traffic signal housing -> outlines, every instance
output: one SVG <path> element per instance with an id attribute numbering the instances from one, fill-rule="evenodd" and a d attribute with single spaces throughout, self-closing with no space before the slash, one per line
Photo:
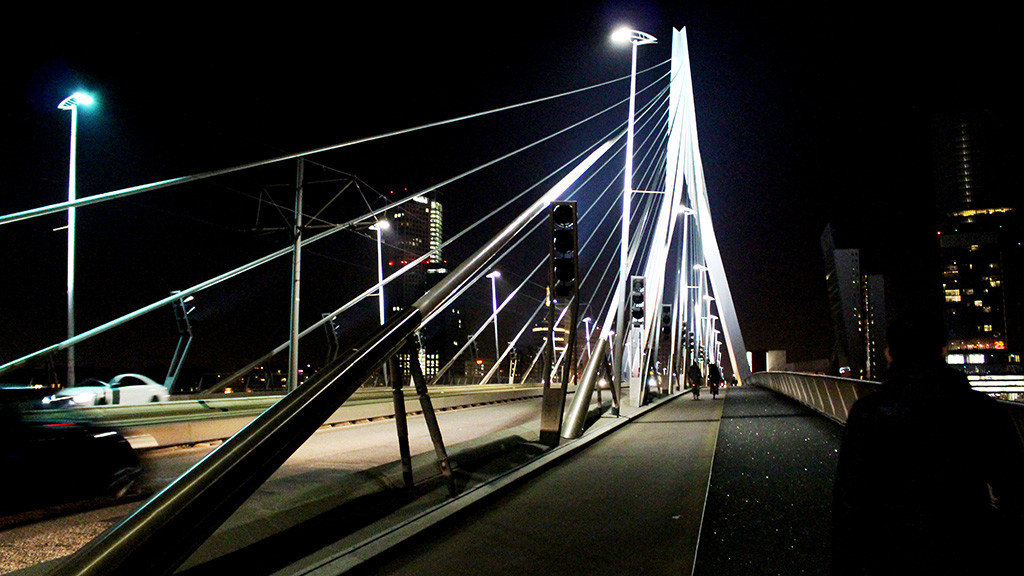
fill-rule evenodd
<path id="1" fill-rule="evenodd" d="M 576 202 L 564 201 L 562 202 L 553 202 L 550 207 L 551 236 L 550 265 L 550 282 L 552 299 L 554 303 L 567 304 L 578 291 L 578 247 Z"/>
<path id="2" fill-rule="evenodd" d="M 639 327 L 643 325 L 645 314 L 645 278 L 642 276 L 632 276 L 630 280 L 630 300 L 629 298 L 631 322 L 634 327 Z"/>

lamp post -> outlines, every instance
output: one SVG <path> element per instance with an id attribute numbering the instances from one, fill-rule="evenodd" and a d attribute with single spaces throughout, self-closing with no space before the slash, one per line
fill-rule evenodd
<path id="1" fill-rule="evenodd" d="M 386 220 L 381 220 L 367 228 L 376 232 L 377 244 L 377 256 L 378 288 L 379 322 L 383 326 L 385 322 L 385 305 L 383 281 L 382 235 L 383 230 L 390 229 L 390 222 Z"/>
<path id="2" fill-rule="evenodd" d="M 697 339 L 695 347 L 706 346 L 705 337 L 705 330 L 701 329 L 697 324 L 699 320 L 705 320 L 703 308 L 703 304 L 705 293 L 704 277 L 708 268 L 701 264 L 694 264 L 693 269 L 699 271 L 698 284 L 698 290 L 696 298 L 694 314 L 694 326 L 693 330 Z"/>
<path id="3" fill-rule="evenodd" d="M 679 347 L 680 320 L 685 325 L 688 321 L 688 289 L 689 273 L 684 278 L 684 270 L 688 272 L 688 228 L 689 216 L 695 214 L 694 210 L 681 204 L 676 206 L 677 216 L 683 216 L 682 241 L 679 263 L 677 270 L 675 302 L 673 308 L 673 322 L 671 334 L 669 362 L 669 372 L 670 378 L 677 372 L 681 375 L 685 370 L 685 366 L 678 366 L 677 350 L 686 346 Z M 686 335 L 681 335 L 685 339 Z"/>
<path id="4" fill-rule="evenodd" d="M 591 324 L 592 319 L 589 315 L 582 320 L 585 324 L 585 333 L 586 343 L 588 355 L 588 362 L 592 353 L 590 340 L 591 340 Z"/>
<path id="5" fill-rule="evenodd" d="M 629 240 L 629 227 L 631 204 L 633 160 L 637 49 L 638 45 L 656 43 L 656 38 L 649 34 L 628 28 L 621 28 L 612 33 L 612 40 L 619 43 L 628 41 L 631 45 L 631 68 L 629 108 L 622 208 L 619 293 L 621 302 L 616 319 L 615 342 L 613 353 L 613 386 L 618 386 L 621 377 L 623 350 L 625 343 L 629 269 L 628 262 Z"/>
<path id="6" fill-rule="evenodd" d="M 496 279 L 502 275 L 496 269 L 485 276 L 491 280 L 492 294 L 492 309 L 494 317 L 495 356 L 496 358 L 496 365 L 500 360 L 500 346 L 498 330 L 497 308 L 496 293 Z"/>
<path id="7" fill-rule="evenodd" d="M 77 145 L 77 128 L 78 106 L 92 104 L 94 100 L 91 96 L 80 92 L 76 92 L 59 102 L 58 109 L 71 111 L 70 148 L 68 202 L 72 204 L 76 199 L 76 167 Z M 68 209 L 67 262 L 67 336 L 69 340 L 75 335 L 74 314 L 74 282 L 76 209 L 71 205 Z M 75 386 L 75 349 L 73 345 L 68 347 L 67 368 L 67 387 Z"/>

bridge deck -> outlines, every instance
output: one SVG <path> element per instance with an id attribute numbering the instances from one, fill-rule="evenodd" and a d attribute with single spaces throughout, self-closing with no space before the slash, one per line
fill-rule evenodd
<path id="1" fill-rule="evenodd" d="M 528 479 L 485 504 L 462 513 L 354 571 L 358 574 L 658 574 L 808 574 L 825 572 L 828 560 L 828 526 L 833 472 L 841 427 L 782 397 L 760 388 L 731 388 L 715 402 L 706 392 L 698 402 L 685 395 L 652 410 L 544 473 Z"/>
<path id="2" fill-rule="evenodd" d="M 507 493 L 450 520 L 427 536 L 421 537 L 360 570 L 358 574 L 611 574 L 634 573 L 671 574 L 689 573 L 697 545 L 701 519 L 723 405 L 722 396 L 715 402 L 706 395 L 698 402 L 685 395 L 647 413 L 543 473 L 527 479 Z"/>
<path id="3" fill-rule="evenodd" d="M 724 408 L 695 574 L 699 576 L 724 575 L 775 574 L 791 576 L 827 574 L 830 554 L 832 484 L 843 429 L 840 425 L 783 396 L 759 387 L 731 388 Z"/>

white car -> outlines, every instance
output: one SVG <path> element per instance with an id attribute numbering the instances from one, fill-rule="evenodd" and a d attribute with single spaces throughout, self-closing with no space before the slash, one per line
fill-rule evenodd
<path id="1" fill-rule="evenodd" d="M 65 407 L 132 404 L 144 404 L 169 400 L 169 393 L 166 387 L 141 374 L 121 374 L 106 382 L 95 379 L 88 379 L 73 387 L 66 388 L 42 400 L 44 407 Z"/>

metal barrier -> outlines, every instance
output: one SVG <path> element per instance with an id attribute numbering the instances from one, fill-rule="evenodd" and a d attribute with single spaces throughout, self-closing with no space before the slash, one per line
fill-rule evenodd
<path id="1" fill-rule="evenodd" d="M 57 418 L 73 421 L 82 420 L 118 430 L 135 449 L 152 449 L 225 440 L 236 433 L 283 397 L 277 395 L 201 400 L 185 400 L 156 404 L 88 407 L 30 412 L 24 415 L 25 420 L 47 421 Z M 431 390 L 435 410 L 445 410 L 490 403 L 541 398 L 542 387 L 514 387 L 507 385 L 438 387 Z M 361 389 L 322 424 L 329 425 L 395 417 L 392 389 L 369 389 Z M 406 401 L 406 414 L 417 414 L 422 408 L 417 400 Z M 406 388 L 405 395 L 410 399 L 415 394 L 414 389 Z"/>
<path id="2" fill-rule="evenodd" d="M 811 408 L 826 417 L 844 425 L 854 401 L 874 391 L 879 387 L 879 383 L 861 380 L 792 372 L 760 372 L 751 375 L 743 382 L 770 389 L 793 399 Z"/>
<path id="3" fill-rule="evenodd" d="M 773 390 L 793 399 L 811 408 L 824 416 L 844 425 L 850 409 L 856 400 L 878 389 L 880 384 L 876 382 L 800 373 L 786 372 L 759 372 L 748 377 L 744 382 Z M 1024 442 L 1024 403 L 999 401 L 1014 423 L 1023 444 Z"/>

